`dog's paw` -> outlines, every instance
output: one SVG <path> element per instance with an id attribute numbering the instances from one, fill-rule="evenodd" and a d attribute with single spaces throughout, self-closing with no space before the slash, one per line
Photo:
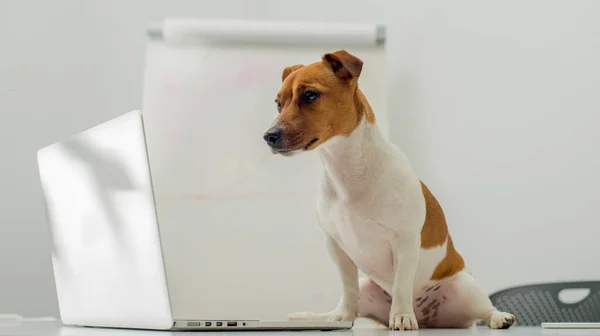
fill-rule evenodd
<path id="1" fill-rule="evenodd" d="M 488 327 L 492 329 L 507 329 L 511 327 L 515 322 L 517 318 L 513 315 L 508 313 L 496 311 L 489 315 L 485 322 Z"/>
<path id="2" fill-rule="evenodd" d="M 328 315 L 330 315 L 327 319 L 327 321 L 353 321 L 357 318 L 357 314 L 355 313 L 350 312 L 346 311 L 343 311 L 339 312 L 333 312 Z"/>
<path id="3" fill-rule="evenodd" d="M 389 327 L 390 330 L 418 330 L 418 323 L 416 317 L 414 313 L 407 314 L 395 313 L 390 314 Z"/>

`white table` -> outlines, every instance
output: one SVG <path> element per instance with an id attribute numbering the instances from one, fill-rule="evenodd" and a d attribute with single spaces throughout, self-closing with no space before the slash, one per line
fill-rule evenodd
<path id="1" fill-rule="evenodd" d="M 279 336 L 287 335 L 304 336 L 316 334 L 338 336 L 374 336 L 411 335 L 420 336 L 437 335 L 460 336 L 465 335 L 476 336 L 481 335 L 498 336 L 502 335 L 515 336 L 560 335 L 600 335 L 600 330 L 546 330 L 536 327 L 516 327 L 506 330 L 492 330 L 481 327 L 470 329 L 455 329 L 451 330 L 443 329 L 423 329 L 415 332 L 409 331 L 402 332 L 398 331 L 392 332 L 385 329 L 380 329 L 369 327 L 356 327 L 352 330 L 325 332 L 314 332 L 310 331 L 302 332 L 268 332 L 222 331 L 214 332 L 215 335 L 240 336 L 261 334 L 262 333 L 275 334 Z M 0 335 L 21 336 L 21 335 L 36 336 L 156 336 L 166 336 L 179 335 L 192 336 L 201 332 L 188 332 L 149 331 L 70 327 L 55 322 L 0 322 Z"/>

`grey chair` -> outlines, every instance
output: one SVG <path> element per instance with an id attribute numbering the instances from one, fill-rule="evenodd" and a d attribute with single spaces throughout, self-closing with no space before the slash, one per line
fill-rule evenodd
<path id="1" fill-rule="evenodd" d="M 494 293 L 490 297 L 491 301 L 498 310 L 512 313 L 516 316 L 518 326 L 538 326 L 543 322 L 600 322 L 600 281 L 587 281 L 585 282 L 568 282 L 537 284 L 511 288 Z M 589 294 L 577 302 L 571 303 L 564 302 L 558 297 L 561 292 L 572 289 L 589 289 Z"/>

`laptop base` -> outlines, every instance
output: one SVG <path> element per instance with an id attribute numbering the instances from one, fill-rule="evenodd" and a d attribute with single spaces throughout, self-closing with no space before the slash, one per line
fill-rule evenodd
<path id="1" fill-rule="evenodd" d="M 303 330 L 320 330 L 327 331 L 345 329 L 351 329 L 354 323 L 351 321 L 338 321 L 334 322 L 324 321 L 288 321 L 284 320 L 280 321 L 239 320 L 203 320 L 201 321 L 176 321 L 173 328 L 175 330 L 215 330 L 232 330 L 264 331 Z"/>

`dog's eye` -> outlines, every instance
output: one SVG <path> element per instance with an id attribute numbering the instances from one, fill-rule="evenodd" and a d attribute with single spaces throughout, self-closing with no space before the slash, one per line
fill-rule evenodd
<path id="1" fill-rule="evenodd" d="M 275 101 L 277 108 L 277 110 L 280 114 L 281 110 L 281 101 L 280 103 L 279 99 L 275 99 Z"/>
<path id="2" fill-rule="evenodd" d="M 301 101 L 304 103 L 310 103 L 317 99 L 319 95 L 317 92 L 309 90 L 306 91 L 304 91 L 301 96 Z"/>

